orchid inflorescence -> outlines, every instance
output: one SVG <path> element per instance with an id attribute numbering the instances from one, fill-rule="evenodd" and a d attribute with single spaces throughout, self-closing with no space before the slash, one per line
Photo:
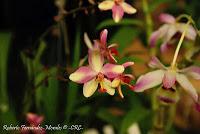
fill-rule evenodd
<path id="1" fill-rule="evenodd" d="M 179 20 L 169 14 L 161 14 L 159 17 L 162 22 L 167 23 L 160 27 L 157 31 L 153 32 L 150 38 L 150 48 L 155 47 L 159 39 L 162 39 L 161 52 L 166 51 L 171 41 L 172 37 L 174 37 L 176 33 L 181 33 L 181 37 L 177 46 L 174 56 L 173 60 L 168 68 L 162 64 L 156 56 L 153 56 L 149 64 L 150 67 L 157 70 L 150 72 L 140 76 L 137 80 L 134 86 L 130 84 L 132 79 L 134 78 L 132 74 L 124 74 L 125 68 L 134 64 L 133 62 L 127 62 L 121 65 L 116 65 L 117 61 L 114 56 L 118 56 L 117 48 L 117 44 L 112 44 L 107 47 L 107 36 L 108 32 L 106 28 L 101 32 L 99 40 L 94 40 L 93 44 L 86 33 L 84 35 L 84 40 L 88 48 L 88 59 L 89 65 L 81 67 L 69 76 L 69 79 L 77 83 L 84 84 L 83 89 L 83 93 L 85 97 L 89 97 L 94 94 L 99 86 L 99 92 L 106 92 L 111 95 L 115 95 L 115 90 L 117 90 L 122 99 L 124 97 L 121 90 L 121 85 L 126 85 L 133 91 L 138 92 L 142 92 L 148 89 L 154 88 L 159 85 L 163 90 L 170 93 L 171 91 L 176 93 L 178 84 L 191 96 L 195 103 L 198 109 L 200 109 L 200 106 L 198 102 L 198 95 L 195 89 L 189 80 L 189 76 L 195 79 L 200 80 L 200 67 L 196 66 L 190 66 L 183 69 L 179 69 L 176 61 L 183 41 L 185 36 L 188 40 L 195 41 L 197 33 L 195 29 L 191 24 L 191 20 L 188 18 L 188 23 L 178 22 Z M 107 10 L 112 9 L 113 14 L 113 18 L 117 23 L 122 19 L 124 12 L 132 14 L 136 12 L 136 10 L 122 0 L 106 0 L 101 2 L 98 7 L 102 10 Z M 167 103 L 173 103 L 177 102 L 177 98 L 172 95 L 170 96 L 157 96 L 161 101 L 165 101 Z"/>
<path id="2" fill-rule="evenodd" d="M 99 86 L 99 92 L 103 93 L 106 92 L 111 95 L 115 95 L 115 87 L 119 93 L 119 94 L 123 99 L 123 95 L 121 89 L 121 84 L 127 85 L 132 89 L 134 88 L 130 83 L 133 76 L 130 74 L 123 74 L 125 68 L 134 64 L 134 62 L 127 62 L 121 65 L 116 64 L 117 60 L 115 59 L 113 55 L 117 54 L 117 51 L 115 47 L 118 45 L 114 44 L 111 44 L 111 45 L 107 47 L 107 36 L 108 32 L 106 28 L 101 32 L 100 36 L 100 40 L 94 40 L 93 44 L 85 32 L 84 37 L 85 42 L 88 47 L 88 59 L 89 65 L 87 66 L 83 66 L 81 67 L 69 76 L 69 79 L 77 83 L 84 84 L 83 89 L 83 94 L 85 97 L 89 97 L 94 94 L 94 93 L 97 89 Z"/>

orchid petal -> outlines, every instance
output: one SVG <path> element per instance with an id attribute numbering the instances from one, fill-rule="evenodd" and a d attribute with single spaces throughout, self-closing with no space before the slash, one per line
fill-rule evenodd
<path id="1" fill-rule="evenodd" d="M 77 83 L 81 83 L 80 84 L 87 82 L 93 78 L 94 78 L 97 73 L 91 69 L 91 68 L 87 66 L 82 66 L 84 67 L 81 67 L 69 76 L 69 79 Z"/>
<path id="2" fill-rule="evenodd" d="M 118 76 L 120 74 L 124 72 L 124 67 L 121 65 L 117 65 L 108 63 L 104 65 L 101 71 L 101 72 L 109 78 L 114 78 Z"/>
<path id="3" fill-rule="evenodd" d="M 117 61 L 113 55 L 112 55 L 110 51 L 107 56 L 108 61 L 111 63 L 117 63 Z"/>
<path id="4" fill-rule="evenodd" d="M 165 42 L 161 44 L 160 49 L 161 52 L 167 52 L 165 51 L 169 50 L 169 45 L 167 43 L 169 42 Z"/>
<path id="5" fill-rule="evenodd" d="M 126 62 L 123 64 L 121 65 L 125 67 L 124 68 L 134 65 L 134 62 Z"/>
<path id="6" fill-rule="evenodd" d="M 114 48 L 118 46 L 116 43 L 114 43 L 110 45 L 109 44 L 108 48 Z"/>
<path id="7" fill-rule="evenodd" d="M 190 40 L 195 40 L 197 33 L 193 27 L 192 25 L 189 25 L 185 35 L 186 38 Z M 182 23 L 178 23 L 177 26 L 177 30 L 182 33 L 184 32 L 185 28 L 185 26 L 188 24 Z"/>
<path id="8" fill-rule="evenodd" d="M 198 100 L 198 95 L 195 88 L 193 86 L 190 82 L 185 75 L 181 74 L 177 74 L 176 77 L 176 79 L 181 86 L 182 88 L 183 86 L 183 88 L 194 100 L 196 103 Z"/>
<path id="9" fill-rule="evenodd" d="M 133 78 L 134 80 L 134 76 L 130 74 L 123 74 L 123 77 L 120 78 L 123 83 L 128 84 L 130 83 Z"/>
<path id="10" fill-rule="evenodd" d="M 187 75 L 191 76 L 195 79 L 198 79 L 199 81 L 200 77 L 200 67 L 195 66 L 192 66 L 188 67 L 179 71 L 180 72 L 182 72 L 186 74 Z"/>
<path id="11" fill-rule="evenodd" d="M 83 89 L 83 94 L 85 97 L 89 97 L 94 94 L 94 93 L 97 89 L 98 85 L 98 82 L 95 80 L 96 78 L 93 79 L 84 84 Z"/>
<path id="12" fill-rule="evenodd" d="M 102 85 L 103 83 L 103 88 L 106 89 L 106 92 L 111 95 L 114 95 L 115 93 L 115 89 L 111 87 L 113 86 L 110 85 L 112 85 L 111 81 L 107 80 L 109 79 L 104 78 L 103 82 Z"/>
<path id="13" fill-rule="evenodd" d="M 84 33 L 84 41 L 87 46 L 89 49 L 93 49 L 93 47 L 92 43 L 87 34 L 88 33 Z"/>
<path id="14" fill-rule="evenodd" d="M 186 38 L 187 38 L 191 40 L 195 40 L 197 34 L 195 30 L 192 25 L 189 25 L 187 31 L 186 32 L 186 36 L 185 34 Z M 177 26 L 177 30 L 182 33 L 184 32 L 185 26 L 188 24 L 182 23 L 178 23 Z"/>
<path id="15" fill-rule="evenodd" d="M 101 32 L 100 36 L 100 40 L 102 45 L 105 46 L 106 46 L 107 39 L 108 31 L 109 30 L 105 29 Z"/>
<path id="16" fill-rule="evenodd" d="M 172 16 L 172 15 L 164 13 L 162 13 L 161 15 L 160 13 L 159 19 L 161 22 L 166 23 L 175 23 L 176 21 L 175 17 Z"/>
<path id="17" fill-rule="evenodd" d="M 37 126 L 43 122 L 44 118 L 43 116 L 40 116 L 36 114 L 32 113 L 28 113 L 26 116 L 26 121 L 27 119 L 28 123 L 34 126 Z"/>
<path id="18" fill-rule="evenodd" d="M 123 8 L 119 5 L 114 5 L 112 8 L 112 14 L 113 20 L 117 23 L 121 20 L 124 14 L 124 12 Z"/>
<path id="19" fill-rule="evenodd" d="M 112 82 L 112 87 L 116 88 L 117 87 L 120 85 L 120 79 L 119 78 L 115 78 Z"/>
<path id="20" fill-rule="evenodd" d="M 93 51 L 89 50 L 89 55 L 88 59 L 90 67 L 95 71 L 98 72 L 100 71 L 103 65 L 104 61 L 104 59 L 102 55 L 101 54 L 99 49 L 95 49 L 97 50 L 91 50 Z"/>
<path id="21" fill-rule="evenodd" d="M 158 30 L 156 31 L 151 34 L 149 42 L 150 46 L 151 47 L 155 47 L 156 45 L 157 40 L 160 38 L 160 31 Z"/>
<path id="22" fill-rule="evenodd" d="M 126 12 L 128 14 L 132 14 L 136 13 L 137 10 L 130 5 L 125 2 L 123 2 L 119 5 L 121 5 L 125 13 Z"/>
<path id="23" fill-rule="evenodd" d="M 175 84 L 176 80 L 176 71 L 172 70 L 167 70 L 165 73 L 163 80 L 163 86 L 168 89 L 170 88 Z"/>
<path id="24" fill-rule="evenodd" d="M 135 77 L 131 74 L 124 74 L 124 77 L 129 77 L 130 79 L 134 79 Z"/>
<path id="25" fill-rule="evenodd" d="M 141 76 L 140 76 L 135 85 L 134 90 L 136 92 L 143 92 L 143 91 L 154 87 L 162 83 L 162 80 L 164 76 L 165 71 L 163 70 L 155 70 L 157 71 L 153 71 Z"/>
<path id="26" fill-rule="evenodd" d="M 151 37 L 150 35 L 150 41 L 149 39 L 150 45 L 150 47 L 155 47 L 157 41 L 161 38 L 165 37 L 167 33 L 169 28 L 170 28 L 170 25 L 169 24 L 165 24 L 163 25 L 159 28 L 159 29 L 152 33 Z"/>
<path id="27" fill-rule="evenodd" d="M 156 69 L 154 68 L 162 69 L 166 69 L 166 68 L 160 61 L 157 57 L 153 56 L 150 61 L 148 65 L 149 65 L 149 67 Z"/>
<path id="28" fill-rule="evenodd" d="M 98 8 L 101 10 L 108 10 L 112 9 L 112 8 L 114 5 L 114 1 L 110 0 L 106 0 L 102 2 L 98 5 Z"/>

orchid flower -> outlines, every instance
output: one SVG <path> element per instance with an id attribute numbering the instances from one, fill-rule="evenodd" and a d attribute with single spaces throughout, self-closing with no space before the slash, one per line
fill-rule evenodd
<path id="1" fill-rule="evenodd" d="M 172 15 L 163 13 L 159 17 L 160 21 L 164 23 L 159 29 L 152 33 L 151 37 L 150 38 L 150 47 L 155 47 L 156 43 L 159 39 L 162 39 L 161 50 L 161 52 L 163 52 L 167 50 L 169 45 L 169 43 L 174 35 L 177 33 L 183 33 L 186 23 L 177 22 L 176 19 Z M 185 36 L 186 36 L 187 39 L 194 41 L 196 37 L 197 34 L 195 30 L 192 26 L 193 25 L 189 25 L 188 29 Z"/>
<path id="2" fill-rule="evenodd" d="M 143 91 L 154 87 L 158 85 L 162 84 L 165 89 L 169 89 L 175 86 L 175 85 L 177 81 L 181 87 L 191 96 L 196 103 L 198 102 L 198 95 L 196 91 L 196 90 L 188 79 L 188 76 L 192 76 L 195 80 L 196 79 L 200 80 L 200 67 L 195 66 L 191 66 L 180 70 L 176 67 L 175 68 L 169 67 L 164 66 L 156 57 L 152 57 L 152 58 L 149 64 L 150 67 L 153 68 L 157 69 L 157 70 L 150 72 L 144 75 L 140 76 L 136 83 L 134 90 L 136 92 L 143 92 Z"/>
<path id="3" fill-rule="evenodd" d="M 117 88 L 117 90 L 121 98 L 124 98 L 123 94 L 121 90 L 121 85 L 127 85 L 132 91 L 134 88 L 135 87 L 129 84 L 132 78 L 133 79 L 134 78 L 132 74 L 122 74 L 124 73 L 121 74 L 115 78 L 112 82 L 112 86 L 113 88 Z M 123 67 L 125 68 L 134 64 L 134 62 L 127 62 L 121 65 L 125 66 Z"/>
<path id="4" fill-rule="evenodd" d="M 162 64 L 156 57 L 152 57 L 152 58 L 149 64 L 150 67 L 158 70 L 153 71 L 139 77 L 135 85 L 134 91 L 139 92 L 143 92 L 143 91 L 154 87 L 158 85 L 162 85 L 166 90 L 171 89 L 176 86 L 176 82 L 190 95 L 195 102 L 197 107 L 197 110 L 200 110 L 200 106 L 198 103 L 198 95 L 195 88 L 193 86 L 188 79 L 187 75 L 188 76 L 192 76 L 195 79 L 200 80 L 200 67 L 195 66 L 191 66 L 184 69 L 178 69 L 176 63 L 179 51 L 180 51 L 181 45 L 187 32 L 190 21 L 188 21 L 186 25 L 183 30 L 184 30 L 182 34 L 176 49 L 173 60 L 170 67 L 167 67 Z"/>
<path id="5" fill-rule="evenodd" d="M 108 59 L 108 61 L 112 63 L 116 63 L 117 62 L 113 55 L 118 55 L 118 52 L 116 48 L 117 47 L 117 43 L 116 45 L 115 43 L 110 45 L 107 47 L 107 39 L 108 31 L 109 30 L 105 29 L 101 32 L 100 36 L 100 40 L 94 40 L 94 47 L 92 44 L 87 34 L 85 32 L 84 36 L 84 40 L 89 49 L 94 49 L 99 48 L 102 55 L 107 59 Z"/>
<path id="6" fill-rule="evenodd" d="M 98 6 L 100 10 L 106 11 L 107 10 L 112 10 L 112 14 L 113 20 L 117 23 L 123 18 L 124 12 L 128 14 L 132 14 L 136 13 L 136 9 L 134 8 L 123 0 L 106 0 L 102 2 L 98 5 Z"/>
<path id="7" fill-rule="evenodd" d="M 84 84 L 83 89 L 83 94 L 85 97 L 89 97 L 94 94 L 98 87 L 99 84 L 100 86 L 100 91 L 102 92 L 106 92 L 111 95 L 114 95 L 115 91 L 115 89 L 111 87 L 111 81 L 108 79 L 113 78 L 114 78 L 120 74 L 124 71 L 124 67 L 121 65 L 116 65 L 108 63 L 104 65 L 104 57 L 101 55 L 100 50 L 97 45 L 95 49 L 95 47 L 91 50 L 90 48 L 89 51 L 89 57 L 88 55 L 89 66 L 83 66 L 81 67 L 69 76 L 69 79 L 77 83 Z"/>
<path id="8" fill-rule="evenodd" d="M 43 122 L 44 118 L 43 116 L 40 116 L 36 114 L 32 113 L 28 113 L 26 116 L 26 119 L 30 126 L 33 127 L 38 127 L 36 128 L 31 130 L 29 129 L 25 129 L 21 128 L 21 133 L 24 134 L 46 134 L 46 133 L 45 129 L 41 127 L 40 129 L 39 125 Z"/>

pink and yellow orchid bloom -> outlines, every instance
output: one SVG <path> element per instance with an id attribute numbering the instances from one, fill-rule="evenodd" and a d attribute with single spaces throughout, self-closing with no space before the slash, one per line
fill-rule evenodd
<path id="1" fill-rule="evenodd" d="M 159 29 L 152 33 L 151 37 L 150 38 L 150 47 L 155 47 L 158 40 L 161 39 L 162 39 L 162 43 L 160 48 L 162 53 L 163 52 L 166 51 L 168 48 L 171 40 L 173 36 L 177 33 L 183 33 L 186 23 L 178 22 L 176 20 L 172 15 L 163 13 L 159 17 L 160 21 L 164 23 Z M 188 29 L 185 35 L 185 37 L 189 40 L 195 41 L 193 40 L 195 40 L 197 34 L 195 30 L 192 25 L 189 25 Z"/>
<path id="2" fill-rule="evenodd" d="M 162 64 L 156 57 L 152 57 L 151 61 L 149 62 L 149 66 L 152 68 L 157 69 L 157 70 L 150 72 L 139 77 L 136 83 L 134 90 L 136 92 L 142 92 L 148 89 L 150 89 L 161 84 L 162 84 L 163 88 L 165 89 L 169 89 L 175 86 L 176 82 L 191 96 L 196 103 L 198 103 L 198 95 L 196 91 L 196 90 L 191 83 L 188 78 L 188 76 L 192 76 L 195 80 L 196 79 L 200 80 L 200 67 L 195 66 L 191 66 L 184 69 L 179 70 L 177 67 L 167 67 Z"/>
<path id="3" fill-rule="evenodd" d="M 115 91 L 115 89 L 111 87 L 111 82 L 112 81 L 108 80 L 116 77 L 124 71 L 124 67 L 121 65 L 116 65 L 108 63 L 104 65 L 104 57 L 101 55 L 100 50 L 98 47 L 95 49 L 89 50 L 89 55 L 88 59 L 89 63 L 89 66 L 83 66 L 81 67 L 69 76 L 69 79 L 77 83 L 84 84 L 83 89 L 83 94 L 85 97 L 89 97 L 94 94 L 98 87 L 99 84 L 100 86 L 100 91 L 105 92 L 106 92 L 111 95 L 114 95 Z"/>
<path id="4" fill-rule="evenodd" d="M 131 80 L 135 77 L 131 74 L 122 74 L 124 73 L 121 74 L 115 78 L 112 82 L 112 86 L 113 88 L 117 88 L 117 90 L 121 98 L 124 98 L 123 94 L 121 90 L 121 85 L 127 85 L 132 91 L 134 88 L 134 86 L 130 84 Z M 135 63 L 133 62 L 127 62 L 121 65 L 125 66 L 123 67 L 125 68 L 133 65 Z"/>
<path id="5" fill-rule="evenodd" d="M 123 0 L 106 0 L 102 2 L 98 5 L 98 6 L 100 10 L 106 11 L 107 10 L 112 10 L 112 14 L 113 20 L 117 23 L 123 18 L 124 12 L 128 14 L 132 14 L 136 13 L 136 9 L 134 8 Z"/>
<path id="6" fill-rule="evenodd" d="M 101 32 L 100 36 L 100 40 L 94 40 L 94 47 L 92 44 L 87 34 L 85 32 L 84 36 L 84 40 L 89 49 L 92 49 L 90 50 L 94 49 L 99 48 L 102 55 L 111 63 L 115 63 L 117 62 L 113 55 L 118 55 L 118 52 L 116 48 L 117 47 L 117 43 L 116 45 L 115 43 L 108 46 L 107 45 L 107 39 L 108 31 L 109 30 L 105 29 Z"/>

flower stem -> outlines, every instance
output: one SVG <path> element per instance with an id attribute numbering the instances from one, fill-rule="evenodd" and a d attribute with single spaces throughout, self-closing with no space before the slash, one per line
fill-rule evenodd
<path id="1" fill-rule="evenodd" d="M 168 105 L 159 104 L 158 109 L 157 108 L 156 113 L 154 117 L 152 130 L 151 130 L 149 134 L 163 134 L 167 133 L 167 132 L 170 128 L 172 124 L 175 111 L 175 106 L 174 104 Z"/>
<path id="2" fill-rule="evenodd" d="M 152 20 L 148 5 L 148 1 L 147 0 L 143 0 L 143 10 L 145 14 L 146 20 L 146 25 L 147 29 L 146 30 L 147 38 L 149 41 L 149 38 L 152 32 L 153 26 Z"/>
<path id="3" fill-rule="evenodd" d="M 183 41 L 188 28 L 188 25 L 192 22 L 189 20 L 185 26 L 185 28 L 178 43 L 174 56 L 171 66 L 173 68 L 177 67 L 176 66 L 176 62 L 178 55 L 179 52 Z"/>

